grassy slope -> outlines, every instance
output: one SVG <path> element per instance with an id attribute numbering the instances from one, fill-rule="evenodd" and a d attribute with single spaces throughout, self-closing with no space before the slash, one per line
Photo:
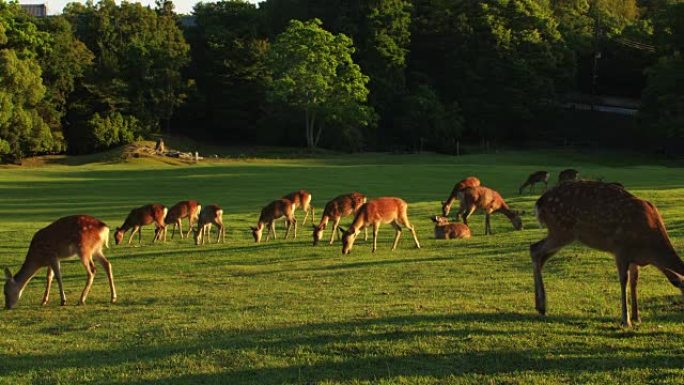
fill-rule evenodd
<path id="1" fill-rule="evenodd" d="M 684 307 L 678 293 L 655 268 L 644 268 L 640 285 L 643 324 L 626 331 L 619 327 L 619 286 L 611 257 L 579 246 L 568 247 L 548 263 L 545 271 L 550 315 L 543 319 L 534 314 L 532 274 L 527 245 L 545 236 L 530 213 L 536 196 L 514 194 L 527 173 L 544 167 L 556 173 L 563 168 L 576 167 L 585 175 L 623 182 L 631 191 L 654 202 L 661 210 L 676 247 L 684 250 L 684 172 L 679 168 L 620 157 L 539 152 L 454 157 L 369 155 L 286 161 L 244 161 L 174 167 L 136 158 L 128 163 L 0 169 L 0 264 L 18 269 L 34 231 L 62 215 L 89 212 L 115 227 L 132 207 L 157 200 L 168 205 L 190 197 L 224 206 L 228 244 L 198 248 L 177 239 L 164 245 L 149 245 L 152 231 L 147 228 L 143 247 L 113 246 L 107 253 L 113 264 L 120 303 L 111 306 L 105 276 L 100 268 L 86 307 L 74 307 L 86 278 L 77 261 L 62 264 L 69 306 L 60 309 L 55 284 L 49 305 L 40 308 L 44 271 L 30 283 L 16 311 L 0 313 L 0 383 L 24 384 L 89 383 L 140 384 L 153 383 L 320 384 L 567 383 L 680 383 L 684 377 Z M 371 255 L 368 242 L 359 241 L 350 256 L 341 257 L 339 245 L 313 248 L 308 224 L 298 239 L 254 245 L 248 231 L 263 204 L 285 193 L 303 187 L 312 191 L 318 212 L 329 198 L 355 189 L 371 196 L 396 195 L 406 199 L 424 249 L 415 250 L 406 231 L 397 251 L 390 253 L 391 227 L 381 228 L 378 253 Z M 483 216 L 477 215 L 471 220 L 475 238 L 465 241 L 434 241 L 428 215 L 436 214 L 456 179 L 473 174 L 501 192 L 515 209 L 525 209 L 526 231 L 514 232 L 503 216 L 493 218 L 494 236 L 483 237 Z"/>

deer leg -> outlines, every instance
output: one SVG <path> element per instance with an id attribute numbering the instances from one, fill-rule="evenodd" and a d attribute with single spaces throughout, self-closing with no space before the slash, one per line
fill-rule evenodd
<path id="1" fill-rule="evenodd" d="M 639 275 L 639 266 L 633 263 L 629 265 L 629 278 L 631 301 L 631 317 L 634 322 L 640 323 L 641 321 L 638 307 L 637 292 L 637 287 Z"/>
<path id="2" fill-rule="evenodd" d="M 571 238 L 556 238 L 550 236 L 530 246 L 530 252 L 533 264 L 535 288 L 535 308 L 541 315 L 545 315 L 546 311 L 546 297 L 542 274 L 543 267 L 546 261 L 555 254 L 563 247 L 574 240 Z"/>
<path id="3" fill-rule="evenodd" d="M 364 237 L 364 241 L 367 241 L 368 239 L 368 227 L 365 227 L 364 230 L 365 232 Z M 338 237 L 339 239 L 339 235 L 338 233 Z"/>
<path id="4" fill-rule="evenodd" d="M 221 238 L 221 236 L 223 229 L 223 225 L 217 224 L 217 234 L 216 243 L 218 244 Z"/>
<path id="5" fill-rule="evenodd" d="M 380 223 L 374 223 L 373 226 L 373 240 L 372 251 L 373 253 L 376 251 L 377 247 L 377 240 Z"/>
<path id="6" fill-rule="evenodd" d="M 66 302 L 66 298 L 65 293 L 63 287 L 62 277 L 61 272 L 61 268 L 59 260 L 55 258 L 51 263 L 51 267 L 54 273 L 54 275 L 57 280 L 60 292 L 61 306 L 65 306 Z"/>
<path id="7" fill-rule="evenodd" d="M 304 207 L 305 214 L 304 221 L 303 219 L 303 224 L 306 224 L 306 220 L 308 219 L 309 215 L 310 207 L 306 207 L 305 209 Z M 313 225 L 313 215 L 312 218 L 311 222 Z"/>
<path id="8" fill-rule="evenodd" d="M 132 239 L 134 236 L 136 232 L 139 228 L 139 227 L 135 226 L 137 227 L 133 227 L 133 229 L 129 237 L 128 244 L 130 245 L 132 241 Z"/>
<path id="9" fill-rule="evenodd" d="M 620 257 L 616 255 L 616 262 L 618 270 L 618 274 L 620 283 L 621 297 L 622 323 L 623 327 L 630 327 L 632 326 L 629 313 L 627 307 L 627 287 L 629 275 L 629 264 L 625 259 Z"/>
<path id="10" fill-rule="evenodd" d="M 188 230 L 185 235 L 185 238 L 188 238 L 191 232 L 193 224 L 193 218 L 190 214 L 188 217 Z"/>
<path id="11" fill-rule="evenodd" d="M 337 217 L 334 222 L 332 228 L 331 237 L 329 243 L 329 245 L 333 245 L 335 237 L 336 237 L 337 229 L 339 227 L 339 223 L 341 219 L 341 217 Z M 337 235 L 337 236 L 339 240 L 339 235 Z"/>
<path id="12" fill-rule="evenodd" d="M 110 288 L 111 298 L 111 303 L 115 303 L 117 299 L 116 289 L 115 288 L 113 275 L 111 263 L 108 260 L 104 255 L 101 250 L 93 254 L 93 258 L 99 262 L 103 267 L 107 276 Z"/>
<path id="13" fill-rule="evenodd" d="M 290 232 L 292 224 L 292 221 L 289 219 L 287 219 L 286 222 L 287 226 L 286 228 L 286 232 L 284 238 L 286 240 Z"/>
<path id="14" fill-rule="evenodd" d="M 139 239 L 139 245 L 141 245 L 142 239 L 142 228 L 140 227 L 137 228 Z"/>
<path id="15" fill-rule="evenodd" d="M 412 234 L 414 241 L 415 244 L 417 248 L 420 248 L 420 244 L 418 240 L 416 232 L 414 226 L 411 225 L 408 219 L 407 215 L 402 215 L 401 220 L 402 224 L 410 230 Z"/>
<path id="16" fill-rule="evenodd" d="M 396 248 L 402 232 L 402 228 L 401 227 L 397 222 L 396 220 L 390 223 L 395 229 L 395 238 L 392 247 L 392 251 L 396 249 Z"/>
<path id="17" fill-rule="evenodd" d="M 297 221 L 295 217 L 293 216 L 291 221 L 290 222 L 290 226 L 293 226 L 294 228 L 294 234 L 293 239 L 296 239 L 297 233 Z"/>
<path id="18" fill-rule="evenodd" d="M 92 256 L 91 254 L 87 254 L 82 251 L 81 256 L 81 260 L 84 267 L 86 271 L 87 277 L 86 284 L 82 292 L 78 305 L 84 305 L 88 294 L 91 288 L 94 278 L 95 274 L 91 271 Z"/>
<path id="19" fill-rule="evenodd" d="M 177 222 L 174 222 L 173 225 L 172 232 L 172 236 L 171 240 L 172 239 L 174 238 L 177 225 Z M 182 234 L 181 232 L 181 236 L 182 238 Z"/>
<path id="20" fill-rule="evenodd" d="M 54 275 L 53 271 L 51 267 L 48 267 L 47 269 L 46 286 L 44 294 L 41 305 L 46 305 L 48 302 L 49 298 L 49 294 L 52 282 Z"/>
<path id="21" fill-rule="evenodd" d="M 460 210 L 459 212 L 462 212 L 462 220 L 465 225 L 468 225 L 467 221 L 470 216 L 475 210 L 476 209 L 475 205 L 464 210 Z"/>
<path id="22" fill-rule="evenodd" d="M 490 214 L 487 212 L 485 212 L 485 235 L 487 235 L 491 234 L 490 221 Z"/>
<path id="23" fill-rule="evenodd" d="M 272 230 L 273 240 L 277 239 L 276 231 L 275 226 L 275 221 L 271 221 L 269 225 L 271 230 Z M 271 231 L 269 231 L 269 232 L 270 233 Z"/>

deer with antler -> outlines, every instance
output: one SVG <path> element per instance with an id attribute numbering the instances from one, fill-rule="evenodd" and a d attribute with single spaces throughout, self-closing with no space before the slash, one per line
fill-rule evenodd
<path id="1" fill-rule="evenodd" d="M 461 204 L 458 215 L 462 215 L 463 223 L 467 225 L 467 221 L 471 214 L 478 209 L 484 211 L 485 215 L 485 235 L 492 234 L 490 219 L 491 213 L 501 213 L 507 217 L 511 222 L 515 230 L 521 230 L 523 226 L 519 212 L 511 210 L 509 206 L 497 191 L 483 186 L 469 187 L 463 190 L 458 193 L 458 198 Z"/>
<path id="2" fill-rule="evenodd" d="M 333 244 L 341 218 L 352 215 L 358 211 L 361 206 L 367 202 L 366 196 L 357 192 L 340 195 L 327 203 L 324 210 L 320 223 L 317 225 L 313 225 L 313 245 L 316 246 L 323 236 L 323 232 L 326 228 L 329 221 L 332 220 L 333 222 L 329 244 Z M 367 227 L 365 235 L 367 240 Z"/>
<path id="3" fill-rule="evenodd" d="M 613 184 L 590 181 L 579 181 L 572 183 L 563 183 L 552 189 L 540 197 L 536 203 L 535 209 L 538 220 L 549 229 L 546 238 L 530 246 L 530 250 L 534 269 L 535 293 L 535 307 L 540 314 L 546 314 L 546 296 L 542 276 L 542 269 L 546 261 L 564 247 L 576 240 L 592 248 L 611 253 L 615 257 L 621 288 L 622 325 L 629 327 L 633 321 L 640 322 L 637 298 L 637 284 L 640 266 L 652 264 L 663 272 L 672 285 L 679 288 L 684 296 L 684 263 L 672 246 L 661 216 L 655 206 L 649 202 L 638 198 L 622 188 Z M 629 283 L 631 294 L 631 317 L 627 308 L 627 287 Z"/>
<path id="4" fill-rule="evenodd" d="M 442 202 L 442 212 L 444 217 L 447 217 L 449 214 L 453 203 L 458 197 L 458 193 L 468 187 L 476 187 L 481 185 L 480 180 L 476 177 L 470 176 L 458 182 L 453 188 L 450 195 L 446 201 Z"/>
<path id="5" fill-rule="evenodd" d="M 114 282 L 111 264 L 105 256 L 102 249 L 108 245 L 109 229 L 105 223 L 93 217 L 84 215 L 62 217 L 34 234 L 24 262 L 16 275 L 12 275 L 10 269 L 5 267 L 5 275 L 6 281 L 4 287 L 5 305 L 6 309 L 12 309 L 20 299 L 25 288 L 40 268 L 47 267 L 47 273 L 46 286 L 42 301 L 42 305 L 48 304 L 49 294 L 53 278 L 57 278 L 62 306 L 66 305 L 66 298 L 63 285 L 60 261 L 78 255 L 87 273 L 87 280 L 79 301 L 79 305 L 84 305 L 95 277 L 95 268 L 94 261 L 100 262 L 106 273 L 109 281 L 112 303 L 116 302 L 117 297 Z"/>

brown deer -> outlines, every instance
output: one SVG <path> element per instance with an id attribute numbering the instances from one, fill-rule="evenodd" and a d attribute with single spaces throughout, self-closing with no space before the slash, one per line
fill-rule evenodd
<path id="1" fill-rule="evenodd" d="M 305 212 L 305 216 L 302 223 L 304 226 L 309 215 L 309 210 L 311 213 L 311 223 L 313 224 L 315 214 L 313 206 L 311 205 L 312 195 L 308 192 L 304 190 L 298 190 L 282 197 L 282 199 L 286 199 L 293 202 L 295 211 L 301 207 Z"/>
<path id="2" fill-rule="evenodd" d="M 532 192 L 535 184 L 540 183 L 544 183 L 545 186 L 544 189 L 545 192 L 548 188 L 548 181 L 550 174 L 548 171 L 538 171 L 529 175 L 527 179 L 519 189 L 519 194 L 522 195 L 524 187 L 530 186 L 530 192 Z"/>
<path id="3" fill-rule="evenodd" d="M 450 223 L 447 217 L 441 216 L 434 216 L 430 218 L 435 224 L 434 235 L 435 233 L 435 239 L 466 239 L 471 237 L 471 232 L 468 226 L 464 224 L 460 223 Z"/>
<path id="4" fill-rule="evenodd" d="M 173 224 L 172 235 L 172 240 L 175 234 L 176 226 L 178 226 L 179 232 L 182 239 L 188 236 L 192 230 L 193 223 L 196 222 L 203 207 L 195 200 L 187 200 L 179 202 L 170 208 L 167 213 L 164 220 L 165 225 L 163 233 L 163 240 L 166 241 L 166 237 L 167 231 L 166 226 Z M 182 219 L 188 218 L 188 231 L 184 235 L 182 227 Z M 157 235 L 158 239 L 162 239 L 162 234 Z"/>
<path id="5" fill-rule="evenodd" d="M 442 202 L 442 212 L 445 217 L 449 215 L 453 203 L 457 198 L 458 192 L 468 187 L 476 187 L 481 185 L 480 180 L 476 177 L 471 176 L 462 180 L 455 185 L 449 197 L 446 201 Z"/>
<path id="6" fill-rule="evenodd" d="M 416 247 L 421 248 L 414 227 L 410 224 L 407 213 L 407 203 L 400 198 L 390 197 L 382 197 L 370 201 L 365 204 L 358 210 L 350 227 L 346 230 L 338 227 L 339 231 L 343 233 L 342 240 L 343 243 L 342 254 L 350 254 L 354 242 L 361 230 L 371 225 L 373 226 L 373 241 L 372 252 L 375 252 L 377 248 L 377 239 L 379 227 L 383 223 L 390 223 L 395 228 L 396 232 L 392 248 L 392 250 L 395 250 L 402 232 L 402 225 L 408 228 L 412 233 Z"/>
<path id="7" fill-rule="evenodd" d="M 329 244 L 332 245 L 334 241 L 341 218 L 351 215 L 357 212 L 360 207 L 367 202 L 366 196 L 357 192 L 340 195 L 327 203 L 326 205 L 319 225 L 313 225 L 313 245 L 316 246 L 319 242 L 323 235 L 323 232 L 326 228 L 328 223 L 332 218 L 333 222 L 333 225 Z M 367 238 L 367 227 L 366 229 L 366 240 Z"/>
<path id="8" fill-rule="evenodd" d="M 197 229 L 193 229 L 194 237 L 196 245 L 205 244 L 205 239 L 209 238 L 211 226 L 214 225 L 217 227 L 217 235 L 216 244 L 220 241 L 225 242 L 225 228 L 222 217 L 223 215 L 223 211 L 218 205 L 209 205 L 202 208 L 197 221 Z"/>
<path id="9" fill-rule="evenodd" d="M 546 296 L 542 276 L 542 268 L 547 260 L 565 246 L 576 240 L 592 248 L 612 253 L 616 260 L 621 289 L 622 325 L 631 327 L 631 321 L 627 309 L 627 297 L 626 288 L 629 280 L 631 292 L 631 318 L 640 323 L 637 296 L 638 267 L 651 264 L 660 269 L 672 284 L 681 289 L 684 296 L 684 264 L 671 244 L 662 219 L 657 209 L 649 202 L 638 198 L 618 186 L 606 183 L 590 181 L 580 181 L 573 183 L 563 183 L 547 192 L 537 200 L 535 208 L 538 220 L 549 229 L 546 238 L 530 246 L 530 250 L 534 269 L 535 293 L 535 303 L 537 311 L 544 316 L 546 309 Z"/>
<path id="10" fill-rule="evenodd" d="M 579 173 L 577 170 L 573 169 L 565 169 L 559 173 L 558 180 L 558 184 L 565 182 L 570 182 L 577 181 L 579 178 Z"/>
<path id="11" fill-rule="evenodd" d="M 492 189 L 481 186 L 476 187 L 469 187 L 463 190 L 458 193 L 458 198 L 460 202 L 460 209 L 457 215 L 462 215 L 463 223 L 467 225 L 467 220 L 476 209 L 481 209 L 485 214 L 485 235 L 492 234 L 490 221 L 490 217 L 492 213 L 500 212 L 508 218 L 516 230 L 521 230 L 523 227 L 522 221 L 520 217 L 520 213 L 511 210 L 507 204 L 498 192 Z"/>
<path id="12" fill-rule="evenodd" d="M 16 275 L 12 276 L 10 269 L 5 267 L 6 282 L 4 286 L 5 308 L 10 309 L 14 307 L 19 300 L 27 284 L 41 267 L 47 267 L 46 289 L 42 301 L 42 305 L 47 305 L 53 277 L 57 278 L 62 306 L 66 305 L 66 298 L 63 287 L 60 260 L 69 258 L 77 254 L 87 272 L 87 281 L 80 298 L 78 305 L 84 305 L 94 279 L 96 269 L 93 261 L 99 262 L 103 267 L 108 277 L 111 294 L 111 303 L 115 302 L 117 298 L 111 265 L 103 253 L 103 246 L 108 248 L 109 229 L 105 223 L 93 217 L 84 215 L 62 217 L 34 234 L 24 263 Z"/>
<path id="13" fill-rule="evenodd" d="M 268 231 L 266 237 L 266 241 L 268 241 L 272 232 L 273 238 L 276 239 L 275 224 L 275 220 L 285 216 L 287 223 L 286 240 L 292 226 L 294 226 L 294 239 L 296 239 L 297 222 L 294 214 L 295 206 L 292 201 L 285 199 L 279 199 L 270 203 L 262 209 L 257 225 L 257 227 L 250 227 L 251 231 L 256 243 L 261 241 L 263 230 L 265 225 L 268 225 Z"/>
<path id="14" fill-rule="evenodd" d="M 117 245 L 121 244 L 124 235 L 131 227 L 133 230 L 130 235 L 128 242 L 130 244 L 135 233 L 138 232 L 139 236 L 139 245 L 142 240 L 141 227 L 147 225 L 154 223 L 156 228 L 153 242 L 160 240 L 165 231 L 165 225 L 164 218 L 166 217 L 168 210 L 164 205 L 158 204 L 150 204 L 131 210 L 121 227 L 117 227 L 115 233 L 115 242 Z"/>

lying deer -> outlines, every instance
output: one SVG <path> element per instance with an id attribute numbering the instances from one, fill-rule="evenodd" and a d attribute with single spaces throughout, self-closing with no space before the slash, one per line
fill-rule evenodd
<path id="1" fill-rule="evenodd" d="M 530 246 L 530 250 L 534 268 L 535 292 L 535 305 L 538 312 L 544 316 L 546 309 L 546 296 L 542 276 L 542 269 L 546 261 L 562 248 L 576 240 L 592 248 L 613 253 L 617 265 L 621 289 L 622 325 L 631 327 L 631 321 L 627 309 L 627 296 L 626 289 L 628 281 L 631 289 L 631 318 L 640 323 L 637 296 L 638 267 L 651 264 L 660 269 L 672 284 L 680 289 L 684 296 L 684 263 L 673 248 L 658 210 L 649 202 L 638 198 L 618 186 L 606 183 L 589 181 L 579 181 L 574 183 L 564 183 L 547 192 L 538 199 L 535 208 L 538 220 L 548 228 L 548 234 L 546 238 Z"/>
<path id="2" fill-rule="evenodd" d="M 421 248 L 414 227 L 410 224 L 407 213 L 407 203 L 400 198 L 390 197 L 382 197 L 370 201 L 365 204 L 358 210 L 350 227 L 346 230 L 338 226 L 339 231 L 343 234 L 342 239 L 343 244 L 342 251 L 343 254 L 349 254 L 353 246 L 355 240 L 361 230 L 371 225 L 373 226 L 373 241 L 372 252 L 375 252 L 377 248 L 377 239 L 379 227 L 383 223 L 390 223 L 395 228 L 396 232 L 391 250 L 395 250 L 402 232 L 402 225 L 408 228 L 412 233 L 416 247 Z"/>
<path id="3" fill-rule="evenodd" d="M 485 235 L 492 234 L 490 220 L 491 214 L 498 212 L 503 214 L 509 219 L 516 230 L 521 230 L 523 227 L 522 221 L 520 217 L 520 213 L 511 210 L 507 204 L 498 192 L 492 189 L 481 186 L 476 187 L 469 187 L 459 192 L 457 197 L 460 201 L 460 209 L 457 215 L 462 215 L 463 223 L 467 225 L 467 220 L 474 211 L 479 209 L 485 212 Z"/>
<path id="4" fill-rule="evenodd" d="M 222 217 L 223 215 L 223 211 L 218 205 L 209 205 L 202 208 L 198 216 L 197 225 L 197 229 L 193 229 L 195 244 L 198 245 L 205 243 L 205 239 L 209 238 L 211 226 L 214 225 L 217 227 L 217 235 L 216 244 L 220 241 L 225 242 L 225 228 Z"/>
<path id="5" fill-rule="evenodd" d="M 548 171 L 538 171 L 530 175 L 529 175 L 527 179 L 519 189 L 519 194 L 522 194 L 525 187 L 530 186 L 530 192 L 532 192 L 534 185 L 538 183 L 544 183 L 545 187 L 544 186 L 544 191 L 546 191 L 548 187 L 548 181 L 550 174 Z"/>
<path id="6" fill-rule="evenodd" d="M 257 227 L 250 227 L 251 231 L 256 243 L 261 241 L 263 230 L 265 225 L 268 225 L 268 231 L 266 237 L 266 241 L 268 241 L 272 232 L 273 238 L 276 239 L 275 224 L 275 220 L 285 216 L 287 223 L 287 228 L 285 240 L 294 224 L 294 239 L 296 239 L 297 222 L 294 213 L 295 207 L 292 201 L 285 199 L 280 199 L 272 202 L 262 209 L 257 225 Z"/>
<path id="7" fill-rule="evenodd" d="M 460 223 L 450 223 L 447 217 L 439 216 L 435 216 L 430 218 L 435 224 L 434 232 L 435 236 L 435 239 L 466 239 L 471 237 L 471 232 L 468 226 L 464 224 Z"/>
<path id="8" fill-rule="evenodd" d="M 293 202 L 295 210 L 302 208 L 305 212 L 305 216 L 302 223 L 304 226 L 309 215 L 309 210 L 311 213 L 311 223 L 313 224 L 315 214 L 313 206 L 311 205 L 312 195 L 308 192 L 304 190 L 298 190 L 282 197 L 282 199 L 286 199 Z"/>
<path id="9" fill-rule="evenodd" d="M 172 240 L 175 234 L 176 227 L 177 225 L 182 239 L 188 236 L 192 230 L 193 223 L 196 222 L 203 207 L 195 200 L 188 200 L 179 202 L 168 210 L 164 220 L 165 225 L 163 235 L 163 240 L 166 241 L 166 226 L 173 224 L 172 235 Z M 188 218 L 188 230 L 186 234 L 183 233 L 182 224 L 182 219 Z M 160 234 L 157 239 L 162 239 Z"/>
<path id="10" fill-rule="evenodd" d="M 47 267 L 46 289 L 42 301 L 42 305 L 47 305 L 49 298 L 49 294 L 53 278 L 56 277 L 59 287 L 62 307 L 66 304 L 66 298 L 63 287 L 60 261 L 78 255 L 87 273 L 87 280 L 78 304 L 83 306 L 91 288 L 95 274 L 95 266 L 93 261 L 99 262 L 103 267 L 108 277 L 111 294 L 111 303 L 116 302 L 117 297 L 113 278 L 112 267 L 102 251 L 103 247 L 108 247 L 109 229 L 103 222 L 93 217 L 84 215 L 62 217 L 34 234 L 24 263 L 16 275 L 12 276 L 10 269 L 5 267 L 5 274 L 6 282 L 4 286 L 5 304 L 6 309 L 12 309 L 19 300 L 27 284 L 41 267 Z"/>
<path id="11" fill-rule="evenodd" d="M 458 192 L 468 187 L 476 187 L 481 185 L 480 180 L 475 177 L 471 176 L 462 180 L 455 185 L 450 195 L 446 201 L 442 202 L 442 212 L 445 217 L 449 215 L 453 203 L 457 198 Z"/>
<path id="12" fill-rule="evenodd" d="M 333 219 L 333 225 L 329 244 L 332 245 L 334 241 L 341 218 L 344 217 L 349 216 L 357 212 L 361 206 L 367 202 L 366 196 L 357 192 L 340 195 L 327 203 L 326 205 L 319 225 L 313 225 L 313 245 L 316 246 L 319 242 L 323 235 L 323 232 L 326 228 L 329 221 Z M 366 229 L 366 240 L 367 238 L 367 227 Z"/>
<path id="13" fill-rule="evenodd" d="M 579 178 L 579 173 L 577 170 L 573 169 L 565 169 L 559 173 L 558 180 L 558 184 L 565 182 L 570 182 L 577 181 Z"/>
<path id="14" fill-rule="evenodd" d="M 139 244 L 141 243 L 142 239 L 141 227 L 154 223 L 156 228 L 153 242 L 160 240 L 165 231 L 165 227 L 164 218 L 166 217 L 168 210 L 164 205 L 158 204 L 150 204 L 131 210 L 121 227 L 117 227 L 115 233 L 115 242 L 117 245 L 121 244 L 124 235 L 131 227 L 133 230 L 130 235 L 128 242 L 130 244 L 135 233 L 138 232 L 139 236 Z"/>

